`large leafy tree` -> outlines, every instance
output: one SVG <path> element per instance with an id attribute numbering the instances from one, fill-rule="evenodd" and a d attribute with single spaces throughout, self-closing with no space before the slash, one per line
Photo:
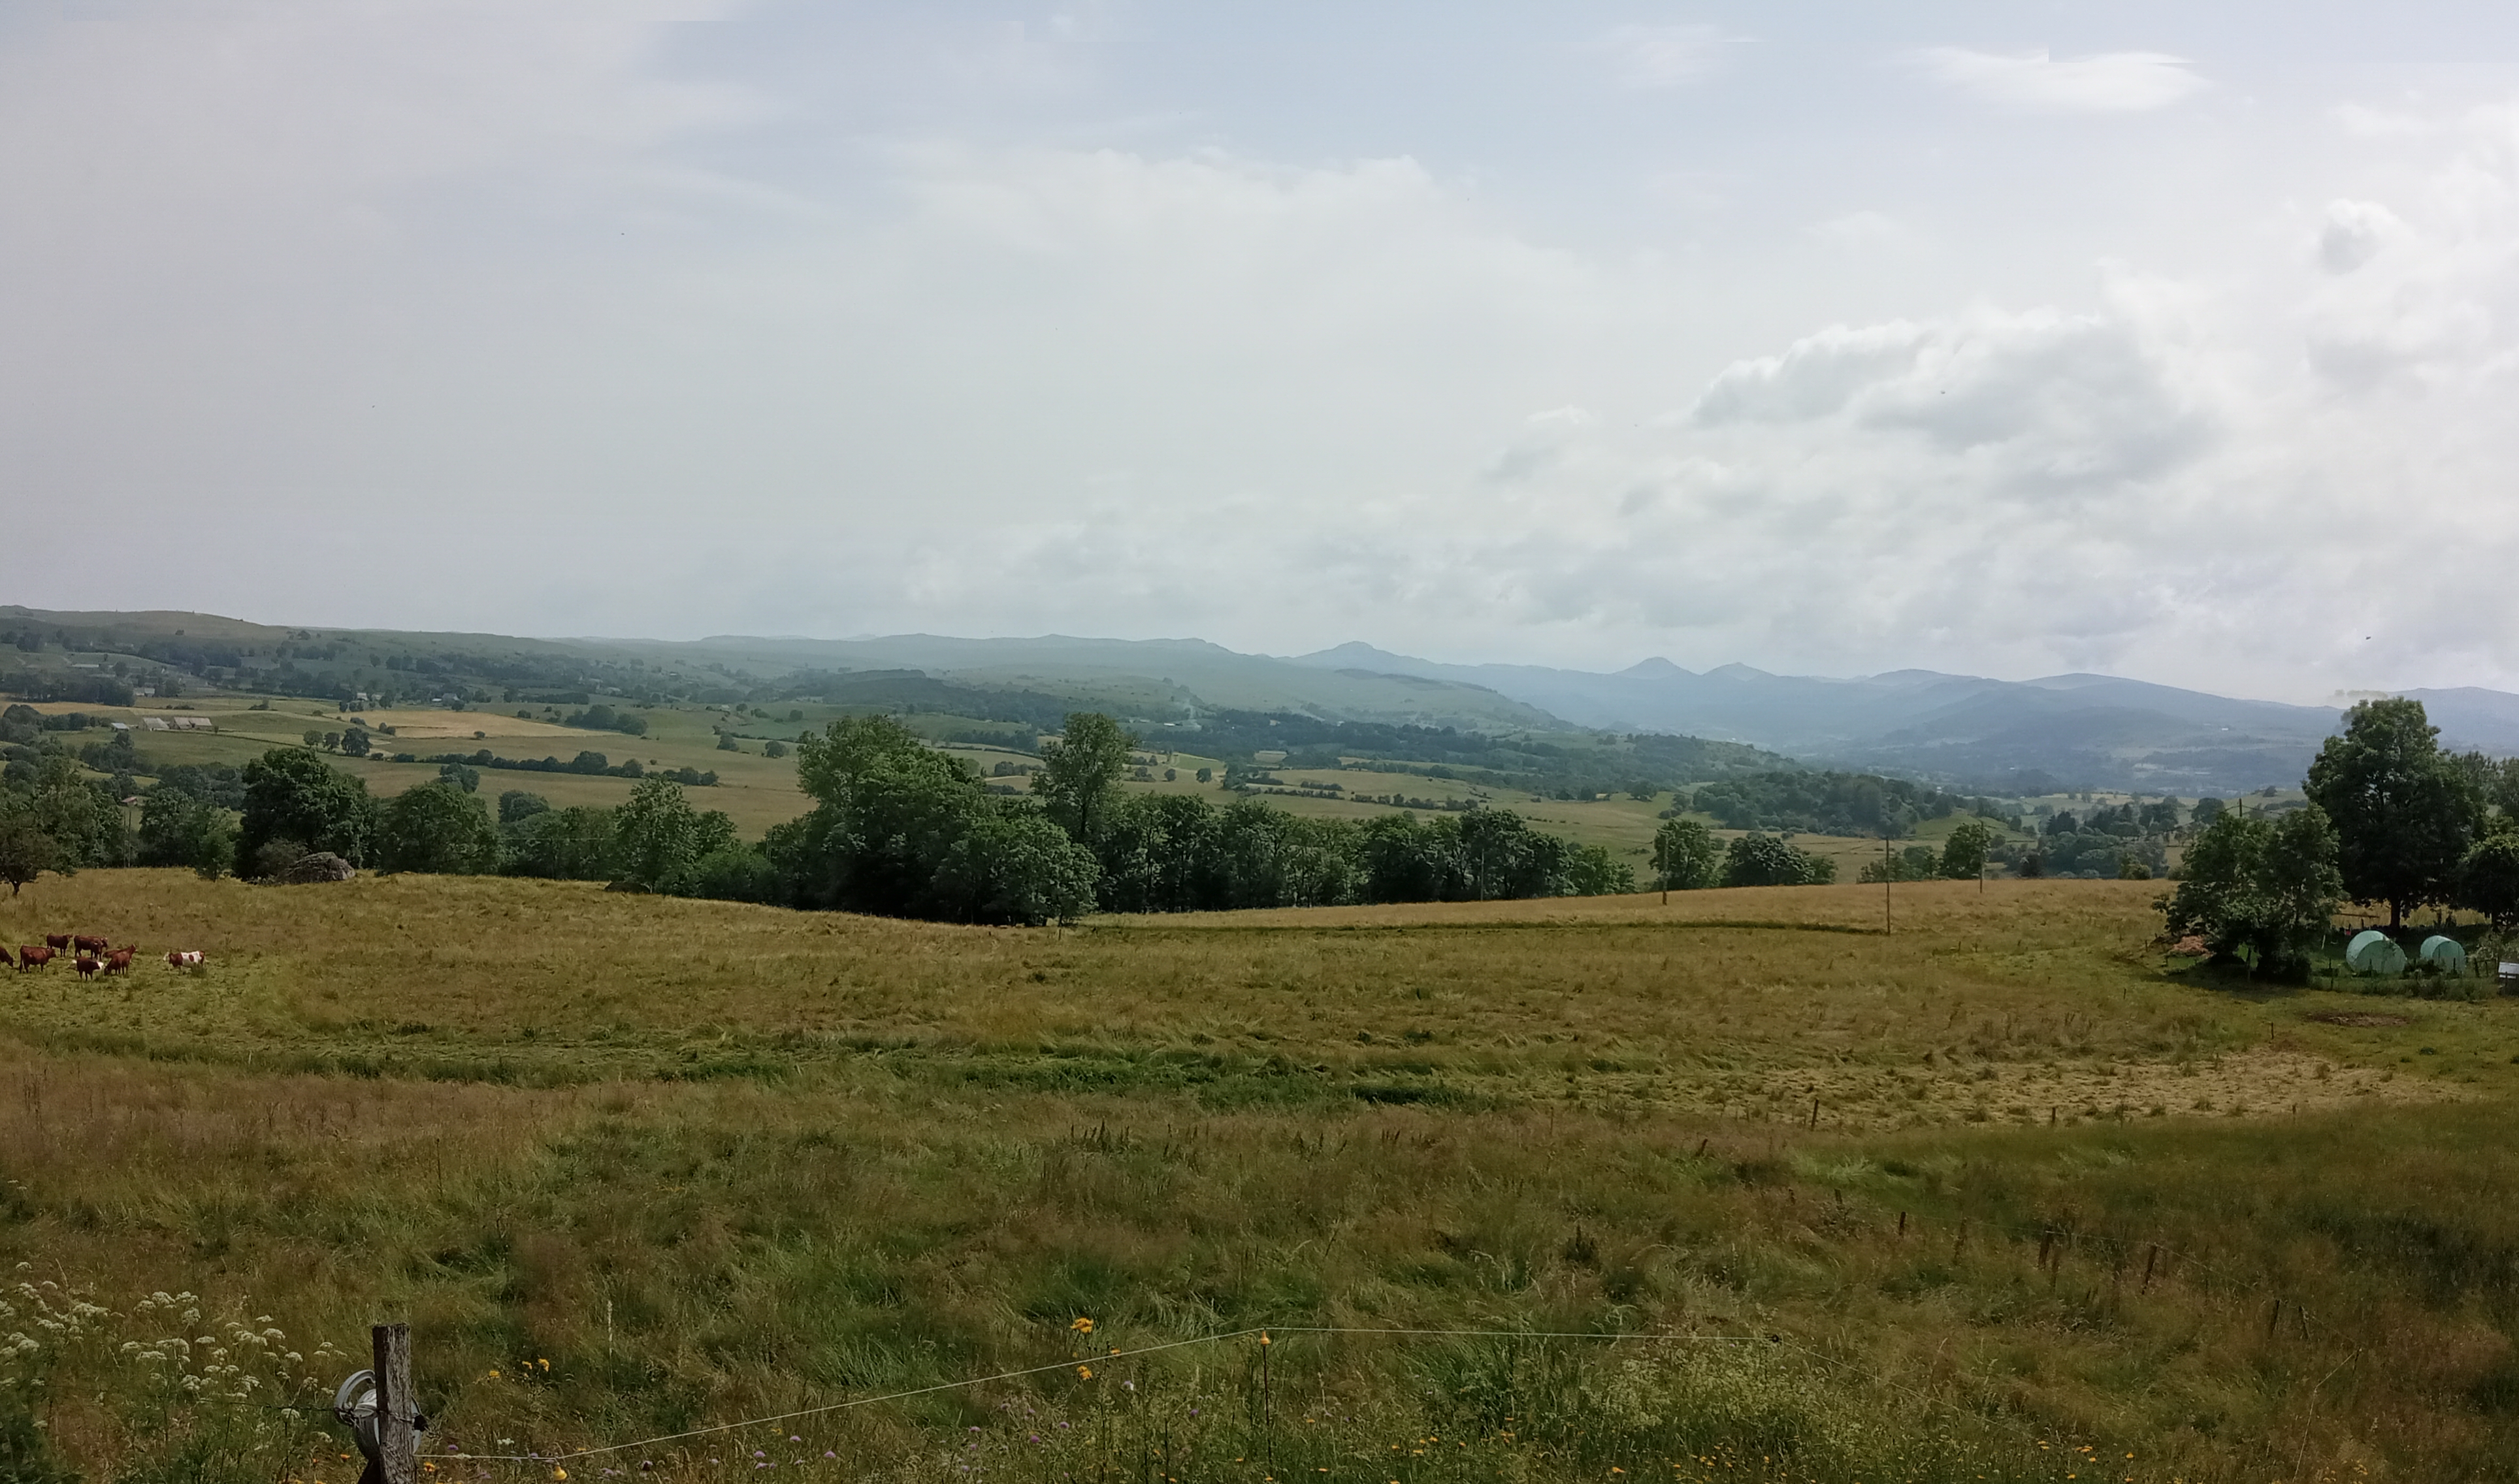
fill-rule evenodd
<path id="1" fill-rule="evenodd" d="M 1034 810 L 997 812 L 978 818 L 947 848 L 932 884 L 939 897 L 959 907 L 957 915 L 966 921 L 1033 926 L 1075 918 L 1093 909 L 1098 867 L 1094 856 L 1057 825 Z"/>
<path id="2" fill-rule="evenodd" d="M 211 880 L 232 869 L 236 856 L 236 827 L 229 810 L 162 782 L 144 799 L 138 838 L 138 860 L 141 865 L 187 867 Z"/>
<path id="3" fill-rule="evenodd" d="M 1939 863 L 1939 873 L 1947 879 L 1967 880 L 1979 877 L 1988 863 L 1993 850 L 2001 842 L 2001 835 L 1990 825 L 1977 820 L 1967 820 L 1956 826 L 1947 838 Z"/>
<path id="4" fill-rule="evenodd" d="M 2285 813 L 2274 821 L 2226 811 L 2200 832 L 2188 850 L 2177 891 L 2160 903 L 2171 935 L 2199 935 L 2216 955 L 2253 958 L 2256 968 L 2274 970 L 2302 961 L 2330 928 L 2334 911 L 2347 891 L 2337 863 L 2340 851 L 2337 834 L 2321 808 L 2314 805 Z"/>
<path id="5" fill-rule="evenodd" d="M 2506 931 L 2519 924 L 2519 826 L 2506 817 L 2495 822 L 2501 826 L 2472 845 L 2461 862 L 2455 905 L 2486 915 L 2497 928 Z"/>
<path id="6" fill-rule="evenodd" d="M 1728 886 L 1762 886 L 1826 884 L 1835 879 L 1834 861 L 1799 850 L 1780 838 L 1753 831 L 1732 841 L 1725 851 L 1724 884 Z"/>
<path id="7" fill-rule="evenodd" d="M 798 783 L 818 803 L 811 814 L 774 829 L 768 845 L 796 903 L 896 916 L 957 916 L 960 905 L 935 898 L 937 872 L 956 839 L 993 811 L 990 797 L 959 761 L 930 747 L 890 718 L 877 716 L 835 720 L 820 737 L 806 737 L 798 746 Z"/>
<path id="8" fill-rule="evenodd" d="M 1651 860 L 1660 891 L 1706 889 L 1719 885 L 1722 867 L 1722 851 L 1703 822 L 1677 817 L 1662 824 L 1655 836 Z"/>
<path id="9" fill-rule="evenodd" d="M 734 834 L 731 819 L 721 811 L 699 811 L 691 806 L 680 784 L 657 776 L 637 783 L 629 801 L 612 812 L 613 841 L 612 857 L 617 882 L 650 892 L 688 895 L 692 889 L 692 871 L 703 857 L 733 845 Z"/>
<path id="10" fill-rule="evenodd" d="M 1216 812 L 1197 797 L 1180 794 L 1152 794 L 1115 799 L 1094 848 L 1100 868 L 1099 902 L 1106 910 L 1131 912 L 1191 910 L 1206 905 L 1214 890 Z"/>
<path id="11" fill-rule="evenodd" d="M 2448 901 L 2454 893 L 2460 863 L 2480 822 L 2481 803 L 2464 769 L 2441 752 L 2421 702 L 2409 697 L 2359 702 L 2348 715 L 2343 732 L 2327 739 L 2309 770 L 2304 790 L 2332 822 L 2340 843 L 2339 864 L 2345 893 L 2359 901 L 2388 901 L 2392 927 L 2401 926 L 2408 910 L 2427 902 Z"/>
<path id="12" fill-rule="evenodd" d="M 12 897 L 45 871 L 64 870 L 65 852 L 56 838 L 46 829 L 31 796 L 15 790 L 0 791 L 0 878 L 10 885 Z"/>
<path id="13" fill-rule="evenodd" d="M 1051 817 L 1077 841 L 1092 849 L 1108 824 L 1119 795 L 1119 780 L 1127 768 L 1135 741 L 1112 718 L 1096 713 L 1069 713 L 1061 738 L 1041 745 L 1042 766 L 1032 776 L 1032 787 Z"/>
<path id="14" fill-rule="evenodd" d="M 355 865 L 367 863 L 376 812 L 364 781 L 335 770 L 320 755 L 305 749 L 278 748 L 247 764 L 242 771 L 246 796 L 237 847 L 238 874 L 253 875 L 266 845 L 285 841 L 309 851 L 334 852 Z"/>
<path id="15" fill-rule="evenodd" d="M 1357 829 L 1356 844 L 1360 895 L 1371 901 L 1423 901 L 1462 899 L 1471 891 L 1458 828 L 1448 819 L 1440 818 L 1422 823 L 1412 813 L 1396 812 L 1368 819 Z"/>
<path id="16" fill-rule="evenodd" d="M 505 826 L 507 870 L 515 875 L 573 880 L 615 880 L 614 809 L 597 807 L 573 807 L 556 809 L 545 807 L 520 813 Z M 508 799 L 536 797 L 511 793 L 502 798 L 504 813 Z"/>
<path id="17" fill-rule="evenodd" d="M 376 843 L 380 863 L 385 870 L 454 875 L 484 874 L 498 870 L 502 853 L 501 838 L 482 802 L 456 782 L 440 780 L 411 788 L 383 805 Z"/>

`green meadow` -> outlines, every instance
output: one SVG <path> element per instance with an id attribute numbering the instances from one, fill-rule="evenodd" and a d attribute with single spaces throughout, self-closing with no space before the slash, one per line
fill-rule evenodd
<path id="1" fill-rule="evenodd" d="M 107 869 L 39 881 L 0 907 L 0 939 L 77 930 L 209 961 L 82 982 L 60 966 L 0 981 L 0 1262 L 14 1270 L 10 1395 L 34 1398 L 16 1478 L 350 1480 L 341 1436 L 292 1401 L 331 1389 L 380 1319 L 413 1323 L 432 1478 L 754 1476 L 1187 1480 L 2510 1478 L 2519 1472 L 2519 1162 L 2508 1136 L 2519 1068 L 2519 1007 L 2500 997 L 2418 1000 L 2205 979 L 2160 951 L 2150 883 L 1996 881 L 1889 888 L 1841 887 L 1094 920 L 1071 929 L 977 929 L 611 894 L 578 883 L 396 876 L 287 888 Z"/>

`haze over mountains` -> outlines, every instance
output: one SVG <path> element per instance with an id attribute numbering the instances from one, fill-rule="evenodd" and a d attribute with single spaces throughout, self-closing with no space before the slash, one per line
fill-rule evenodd
<path id="1" fill-rule="evenodd" d="M 1657 657 L 1613 674 L 1503 665 L 1445 666 L 1350 643 L 1301 658 L 1296 663 L 1343 669 L 1374 669 L 1484 685 L 1584 726 L 1621 730 L 1673 730 L 1760 746 L 1803 759 L 1992 786 L 2040 772 L 2067 785 L 2192 793 L 2296 782 L 2341 716 L 2341 709 L 2247 700 L 2115 677 L 2077 674 L 2015 681 L 1909 670 L 1850 678 L 1777 676 L 1739 663 L 1696 674 Z M 2468 687 L 2404 692 L 2423 700 L 2448 746 L 2519 753 L 2519 695 Z"/>
<path id="2" fill-rule="evenodd" d="M 1912 669 L 1850 678 L 1780 676 L 1738 664 L 1695 674 L 1657 657 L 1612 674 L 1525 665 L 1437 663 L 1354 642 L 1293 658 L 1246 653 L 1200 639 L 981 638 L 906 634 L 841 639 L 724 635 L 689 641 L 280 628 L 194 613 L 58 612 L 0 605 L 0 637 L 16 636 L 19 666 L 132 674 L 167 664 L 215 680 L 346 698 L 355 690 L 466 688 L 484 705 L 513 686 L 554 686 L 620 695 L 655 688 L 731 702 L 766 684 L 950 712 L 985 700 L 988 713 L 1052 725 L 1065 709 L 1102 710 L 1146 728 L 1193 729 L 1219 711 L 1301 714 L 1328 720 L 1445 727 L 1496 737 L 1579 731 L 1670 733 L 1753 746 L 1804 763 L 1900 774 L 1968 790 L 2007 795 L 2085 787 L 2196 795 L 2297 783 L 2341 709 L 2240 699 L 2117 677 L 2074 673 L 2018 682 Z M 2447 746 L 2519 756 L 2519 694 L 2463 687 L 2402 692 L 2423 700 Z"/>
<path id="3" fill-rule="evenodd" d="M 843 640 L 710 638 L 697 646 L 808 665 L 903 666 L 975 681 L 1117 684 L 1154 679 L 1218 707 L 1306 710 L 1337 718 L 1497 729 L 1568 723 L 1587 729 L 1670 732 L 1750 744 L 1812 763 L 1878 769 L 1989 788 L 2099 787 L 2191 794 L 2297 783 L 2341 709 L 2238 699 L 2118 677 L 2072 674 L 2017 682 L 1915 670 L 1849 678 L 1776 676 L 1737 663 L 1697 674 L 1657 658 L 1610 674 L 1533 666 L 1439 664 L 1353 642 L 1290 659 L 1239 653 L 1202 640 L 1117 640 L 1055 636 L 1006 640 L 898 635 Z M 2424 700 L 2448 746 L 2519 754 L 2519 694 L 2465 687 L 2403 692 Z"/>

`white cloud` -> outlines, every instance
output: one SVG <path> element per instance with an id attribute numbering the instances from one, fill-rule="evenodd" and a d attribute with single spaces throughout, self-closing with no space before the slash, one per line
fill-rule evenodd
<path id="1" fill-rule="evenodd" d="M 1916 53 L 1915 62 L 1934 80 L 1983 102 L 2025 110 L 2063 112 L 2130 112 L 2156 109 L 2179 103 L 2209 86 L 2186 59 L 2154 52 L 2120 52 L 2058 60 L 2045 50 L 2007 54 L 1939 46 Z"/>
<path id="2" fill-rule="evenodd" d="M 587 633 L 951 631 L 1191 634 L 1285 652 L 1354 637 L 1444 655 L 1608 664 L 1643 653 L 1839 673 L 1912 664 L 2020 675 L 2082 667 L 2316 697 L 2343 685 L 2519 681 L 2519 625 L 2493 585 L 2456 576 L 2519 564 L 2519 429 L 2505 414 L 2519 371 L 2519 115 L 2501 109 L 2317 143 L 2292 208 L 2242 191 L 2193 208 L 2228 258 L 2072 278 L 2001 239 L 2019 202 L 1922 193 L 1878 164 L 1780 195 L 1774 158 L 1691 146 L 1635 172 L 1714 170 L 1727 203 L 1708 250 L 1621 251 L 1434 163 L 1461 153 L 1337 154 L 940 126 L 774 140 L 766 165 L 733 145 L 799 107 L 779 92 L 686 79 L 657 50 L 709 6 L 420 10 L 382 2 L 349 9 L 139 10 L 128 37 L 70 23 L 42 48 L 0 54 L 0 513 L 103 510 L 131 600 L 312 621 Z M 2000 60 L 1959 86 L 2015 107 L 2134 107 L 2202 86 L 2183 64 Z M 14 519 L 16 602 L 95 603 L 94 520 Z M 1092 85 L 1065 40 L 1026 33 L 1014 63 L 937 75 L 1032 99 Z M 1636 80 L 1674 83 L 1724 44 L 1685 29 Z M 1891 253 L 1918 219 L 1933 222 L 1932 252 Z M 2079 161 L 2045 140 L 2031 169 Z"/>
<path id="3" fill-rule="evenodd" d="M 2320 263 L 2330 274 L 2348 274 L 2364 266 L 2379 252 L 2387 240 L 2402 232 L 2402 223 L 2385 206 L 2371 202 L 2339 199 L 2329 204 L 2316 249 Z"/>
<path id="4" fill-rule="evenodd" d="M 1612 59 L 1614 75 L 1623 86 L 1641 89 L 1669 89 L 1698 81 L 1722 68 L 1740 38 L 1726 36 L 1717 26 L 1698 23 L 1623 24 L 1602 36 L 1600 46 Z"/>

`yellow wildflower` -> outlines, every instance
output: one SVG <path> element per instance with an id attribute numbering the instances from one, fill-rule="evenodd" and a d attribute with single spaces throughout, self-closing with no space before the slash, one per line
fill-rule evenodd
<path id="1" fill-rule="evenodd" d="M 1081 1334 L 1090 1334 L 1094 1328 L 1094 1321 L 1088 1317 L 1080 1316 L 1073 1321 L 1070 1328 L 1074 1331 Z"/>

